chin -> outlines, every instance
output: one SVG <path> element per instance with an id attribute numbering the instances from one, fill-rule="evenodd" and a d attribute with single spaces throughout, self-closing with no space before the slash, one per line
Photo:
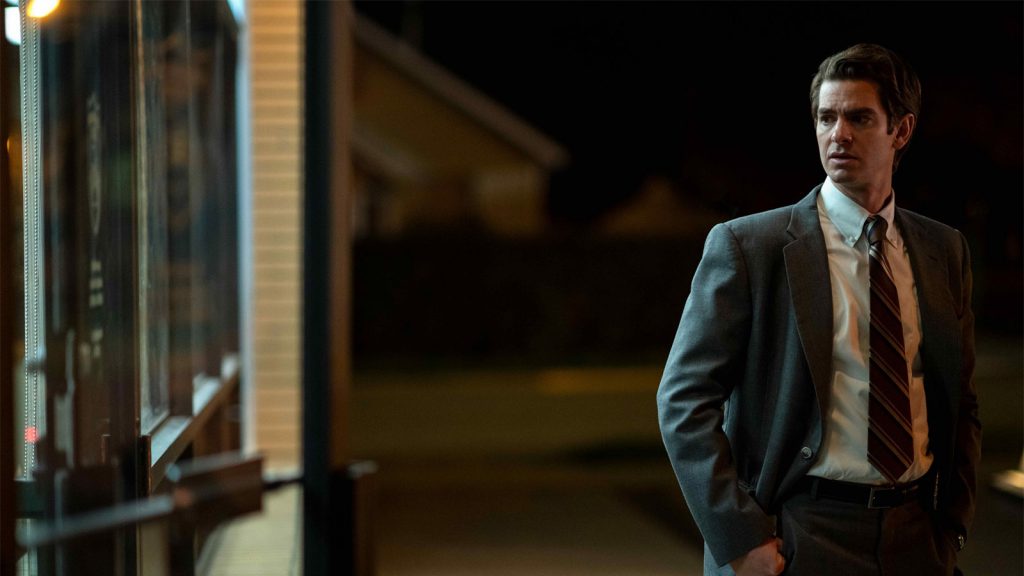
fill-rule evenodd
<path id="1" fill-rule="evenodd" d="M 845 171 L 828 170 L 827 174 L 833 183 L 838 184 L 843 184 L 848 183 L 852 181 L 852 177 Z"/>
<path id="2" fill-rule="evenodd" d="M 833 182 L 838 183 L 850 184 L 855 183 L 858 179 L 858 172 L 846 169 L 839 168 L 826 171 Z"/>

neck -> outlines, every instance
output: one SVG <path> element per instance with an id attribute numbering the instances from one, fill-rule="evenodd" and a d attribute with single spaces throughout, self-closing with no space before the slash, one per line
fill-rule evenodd
<path id="1" fill-rule="evenodd" d="M 891 193 L 891 180 L 882 185 L 876 186 L 854 187 L 838 183 L 834 183 L 836 187 L 839 191 L 862 207 L 871 214 L 875 214 L 880 211 L 885 204 Z"/>

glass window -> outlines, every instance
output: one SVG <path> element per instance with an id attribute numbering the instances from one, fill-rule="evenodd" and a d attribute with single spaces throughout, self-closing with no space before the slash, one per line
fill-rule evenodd
<path id="1" fill-rule="evenodd" d="M 5 231 L 5 249 L 12 249 L 14 283 L 21 291 L 16 322 L 14 419 L 16 476 L 37 498 L 19 513 L 19 522 L 45 521 L 150 495 L 159 489 L 167 466 L 182 459 L 239 448 L 225 422 L 238 393 L 224 387 L 223 362 L 238 353 L 237 207 L 235 101 L 236 25 L 228 2 L 62 2 L 51 15 L 34 21 L 14 12 L 18 34 L 5 25 L 5 49 L 22 42 L 3 73 L 17 98 L 2 98 L 11 122 L 3 135 L 14 193 L 7 195 L 16 230 Z M 127 568 L 143 553 L 130 529 L 101 547 L 69 548 L 60 554 Z M 53 573 L 54 551 L 41 550 L 25 555 L 42 573 Z"/>
<path id="2" fill-rule="evenodd" d="M 183 163 L 176 155 L 169 135 L 174 133 L 176 127 L 169 124 L 168 102 L 175 100 L 169 91 L 165 73 L 174 63 L 176 44 L 181 46 L 180 32 L 169 31 L 165 16 L 169 4 L 141 2 L 135 5 L 138 32 L 136 36 L 138 58 L 136 76 L 139 85 L 137 100 L 137 169 L 139 225 L 138 233 L 139 299 L 140 405 L 141 430 L 145 434 L 149 434 L 169 412 L 170 301 L 168 275 L 169 254 L 168 219 L 168 192 L 173 184 L 171 167 L 174 162 Z"/>

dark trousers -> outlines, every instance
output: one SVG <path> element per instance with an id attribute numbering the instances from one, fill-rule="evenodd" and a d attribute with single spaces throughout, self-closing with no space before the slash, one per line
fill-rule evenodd
<path id="1" fill-rule="evenodd" d="M 956 555 L 952 542 L 936 526 L 930 515 L 917 500 L 890 509 L 870 509 L 865 506 L 812 496 L 805 493 L 794 495 L 784 503 L 778 517 L 778 535 L 783 541 L 783 555 L 786 560 L 785 574 L 791 576 L 948 576 L 954 574 Z"/>

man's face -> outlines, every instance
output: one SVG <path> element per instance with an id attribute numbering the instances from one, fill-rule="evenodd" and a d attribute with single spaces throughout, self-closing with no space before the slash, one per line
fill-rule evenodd
<path id="1" fill-rule="evenodd" d="M 895 152 L 908 142 L 913 125 L 912 116 L 905 117 L 889 134 L 887 117 L 874 84 L 863 80 L 823 81 L 819 93 L 819 106 L 816 118 L 816 130 L 821 164 L 831 180 L 848 193 L 866 193 L 877 191 L 887 195 L 890 183 Z"/>

